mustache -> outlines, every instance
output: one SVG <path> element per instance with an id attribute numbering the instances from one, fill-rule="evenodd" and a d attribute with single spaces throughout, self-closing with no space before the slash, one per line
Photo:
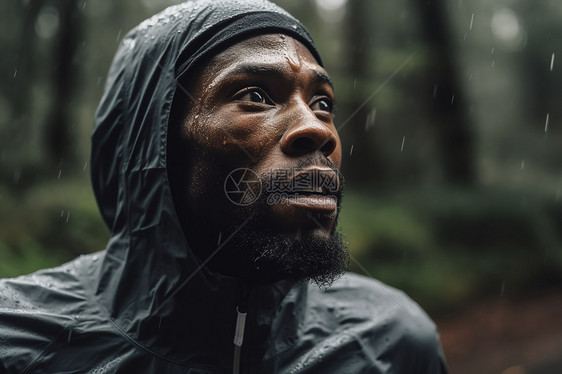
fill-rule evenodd
<path id="1" fill-rule="evenodd" d="M 295 193 L 308 191 L 310 192 L 314 191 L 332 195 L 340 198 L 342 194 L 345 181 L 345 179 L 340 169 L 328 159 L 324 157 L 312 157 L 299 160 L 293 167 L 287 168 L 278 168 L 261 175 L 261 179 L 265 186 L 266 192 Z"/>

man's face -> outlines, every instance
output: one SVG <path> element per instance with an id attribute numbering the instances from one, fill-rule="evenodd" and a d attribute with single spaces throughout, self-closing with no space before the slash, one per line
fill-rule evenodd
<path id="1" fill-rule="evenodd" d="M 327 74 L 304 45 L 289 36 L 274 34 L 255 37 L 239 43 L 215 56 L 188 89 L 194 100 L 189 103 L 189 108 L 182 130 L 187 150 L 185 173 L 186 203 L 189 217 L 184 225 L 191 243 L 199 254 L 207 255 L 225 239 L 246 246 L 228 235 L 251 231 L 258 236 L 275 236 L 288 243 L 302 240 L 320 243 L 332 239 L 339 210 L 342 180 L 339 171 L 341 160 L 341 143 L 333 121 L 334 92 Z M 229 243 L 224 242 L 222 262 L 242 261 L 244 250 L 228 248 Z M 255 198 L 239 203 L 228 197 L 237 188 Z"/>

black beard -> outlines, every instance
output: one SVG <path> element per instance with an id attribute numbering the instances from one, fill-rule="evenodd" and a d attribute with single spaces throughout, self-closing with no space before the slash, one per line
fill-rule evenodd
<path id="1" fill-rule="evenodd" d="M 258 218 L 253 218 L 244 225 L 216 256 L 216 260 L 211 262 L 210 266 L 220 273 L 240 277 L 256 283 L 268 283 L 284 279 L 300 282 L 312 281 L 321 287 L 328 287 L 347 270 L 349 261 L 349 251 L 340 233 L 334 230 L 329 237 L 318 237 L 311 235 L 298 235 L 294 238 L 290 238 L 260 225 Z M 237 269 L 236 274 L 232 274 L 233 268 Z"/>
<path id="2" fill-rule="evenodd" d="M 252 243 L 249 253 L 250 260 L 254 263 L 257 273 L 263 277 L 272 275 L 282 279 L 288 279 L 298 282 L 311 281 L 322 287 L 328 287 L 347 270 L 349 259 L 349 252 L 339 232 L 334 232 L 329 238 L 322 238 L 308 237 L 300 239 L 288 239 L 278 234 L 260 235 L 262 233 L 254 233 L 247 236 L 247 244 Z"/>

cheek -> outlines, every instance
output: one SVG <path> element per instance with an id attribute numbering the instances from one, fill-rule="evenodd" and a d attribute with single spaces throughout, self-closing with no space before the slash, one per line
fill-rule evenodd
<path id="1" fill-rule="evenodd" d="M 211 116 L 206 117 L 199 125 L 200 133 L 195 136 L 197 143 L 204 149 L 206 154 L 224 158 L 225 164 L 236 166 L 250 166 L 259 162 L 278 142 L 279 136 L 273 127 L 268 125 L 268 119 L 260 113 L 240 113 L 235 110 L 223 110 Z"/>

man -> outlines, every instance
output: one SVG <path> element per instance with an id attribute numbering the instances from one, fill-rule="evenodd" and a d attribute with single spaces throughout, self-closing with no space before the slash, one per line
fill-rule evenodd
<path id="1" fill-rule="evenodd" d="M 114 59 L 98 111 L 92 142 L 92 180 L 99 208 L 113 234 L 106 249 L 57 268 L 0 283 L 0 362 L 7 373 L 432 373 L 446 372 L 434 325 L 418 307 L 402 293 L 361 276 L 344 274 L 348 254 L 336 230 L 343 180 L 339 172 L 342 147 L 332 119 L 334 91 L 309 34 L 298 21 L 279 8 L 263 0 L 225 2 L 195 1 L 173 7 L 139 25 L 126 36 Z"/>

